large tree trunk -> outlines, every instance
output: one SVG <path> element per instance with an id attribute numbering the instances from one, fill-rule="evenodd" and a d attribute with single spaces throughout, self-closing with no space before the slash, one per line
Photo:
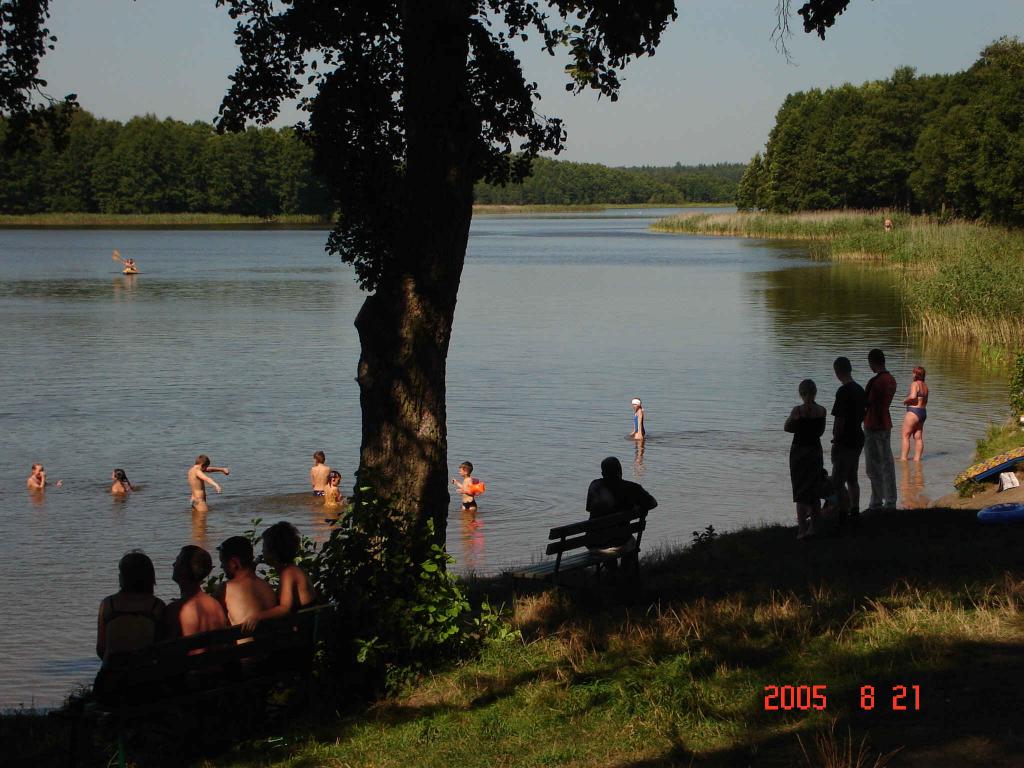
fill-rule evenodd
<path id="1" fill-rule="evenodd" d="M 407 0 L 403 3 L 404 97 L 407 149 L 405 220 L 397 257 L 375 294 L 367 298 L 356 320 L 361 346 L 358 378 L 362 415 L 362 435 L 359 480 L 407 515 L 415 530 L 433 520 L 436 541 L 444 542 L 449 501 L 448 484 L 445 384 L 447 354 L 472 213 L 471 157 L 479 129 L 466 90 L 470 5 L 464 0 Z"/>

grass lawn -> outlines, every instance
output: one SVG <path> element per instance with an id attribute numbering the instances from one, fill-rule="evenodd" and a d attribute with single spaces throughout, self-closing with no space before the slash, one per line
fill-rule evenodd
<path id="1" fill-rule="evenodd" d="M 475 583 L 472 588 L 511 605 L 522 639 L 491 643 L 480 658 L 435 674 L 363 712 L 238 747 L 209 765 L 354 766 L 613 766 L 635 768 L 666 766 L 1024 766 L 1024 729 L 1018 711 L 1024 686 L 1024 583 L 1021 574 L 1024 529 L 979 527 L 973 510 L 927 509 L 867 517 L 855 536 L 797 543 L 793 527 L 759 527 L 724 535 L 690 549 L 648 557 L 640 584 L 626 579 L 516 596 L 504 579 Z M 825 710 L 765 711 L 767 685 L 825 686 Z M 893 711 L 897 685 L 907 686 L 906 711 Z M 874 686 L 874 708 L 859 706 L 864 685 Z M 919 687 L 920 710 L 914 710 L 914 685 Z"/>

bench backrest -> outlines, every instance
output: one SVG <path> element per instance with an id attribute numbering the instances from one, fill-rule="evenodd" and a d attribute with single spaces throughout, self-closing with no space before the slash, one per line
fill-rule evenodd
<path id="1" fill-rule="evenodd" d="M 311 659 L 322 613 L 334 606 L 314 606 L 280 619 L 261 622 L 252 635 L 244 635 L 239 626 L 163 641 L 138 650 L 112 655 L 106 667 L 121 683 L 118 688 L 127 687 L 137 691 L 145 686 L 180 677 L 187 674 L 215 670 L 238 664 L 250 658 L 290 656 L 299 664 Z"/>
<path id="2" fill-rule="evenodd" d="M 548 539 L 553 541 L 547 546 L 546 553 L 550 555 L 560 554 L 574 549 L 586 547 L 593 538 L 593 534 L 603 532 L 609 529 L 622 529 L 623 533 L 628 529 L 629 534 L 637 536 L 637 550 L 639 549 L 640 539 L 645 528 L 648 510 L 637 510 L 603 516 L 567 525 L 551 528 Z"/>

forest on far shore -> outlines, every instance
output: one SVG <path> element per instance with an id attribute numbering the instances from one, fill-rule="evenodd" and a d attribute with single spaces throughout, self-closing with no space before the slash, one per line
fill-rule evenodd
<path id="1" fill-rule="evenodd" d="M 1001 38 L 984 49 L 976 63 L 966 71 L 950 74 L 919 76 L 911 67 L 898 68 L 890 79 L 790 94 L 778 112 L 763 155 L 758 153 L 750 162 L 740 184 L 736 202 L 741 210 L 761 209 L 781 213 L 808 210 L 853 208 L 864 209 L 887 208 L 981 220 L 1010 225 L 1024 225 L 1024 46 L 1018 38 Z"/>
<path id="2" fill-rule="evenodd" d="M 65 131 L 50 131 L 43 122 L 0 155 L 0 214 L 76 213 L 121 214 L 210 213 L 268 217 L 287 215 L 330 216 L 334 208 L 326 188 L 314 173 L 312 152 L 293 129 L 251 128 L 238 134 L 218 134 L 210 122 L 189 123 L 147 115 L 122 122 L 98 118 L 81 109 L 67 116 Z M 500 187 L 479 183 L 474 198 L 480 204 L 529 205 L 732 203 L 745 166 L 741 163 L 690 166 L 619 168 L 538 158 L 533 165 L 533 174 L 523 184 Z M 0 117 L 0 142 L 7 140 L 10 125 Z"/>

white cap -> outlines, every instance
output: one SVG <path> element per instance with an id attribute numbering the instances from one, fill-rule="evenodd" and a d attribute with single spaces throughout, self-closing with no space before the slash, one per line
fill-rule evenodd
<path id="1" fill-rule="evenodd" d="M 640 399 L 638 398 L 633 398 L 631 401 L 631 405 L 640 405 L 642 404 Z"/>

